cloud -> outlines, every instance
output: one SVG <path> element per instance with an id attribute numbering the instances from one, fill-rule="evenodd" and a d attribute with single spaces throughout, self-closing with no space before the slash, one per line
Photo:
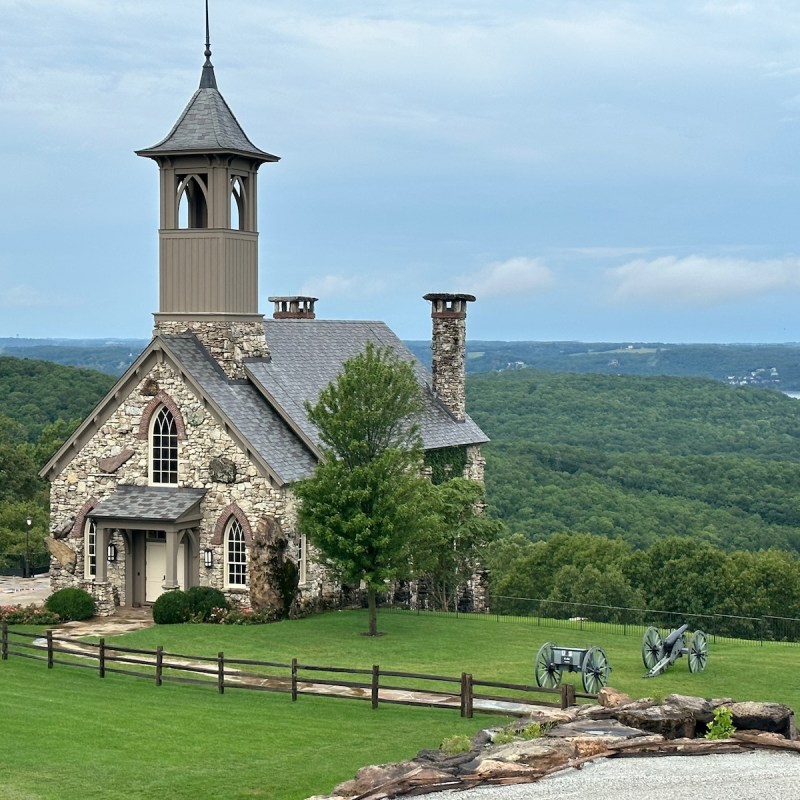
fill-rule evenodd
<path id="1" fill-rule="evenodd" d="M 312 296 L 325 300 L 340 297 L 362 297 L 378 294 L 383 288 L 381 281 L 371 276 L 357 275 L 350 275 L 328 274 L 323 276 L 312 276 L 301 287 L 300 294 L 306 296 Z"/>
<path id="2" fill-rule="evenodd" d="M 474 294 L 480 299 L 503 295 L 517 296 L 534 294 L 549 290 L 554 284 L 554 276 L 551 270 L 537 259 L 522 257 L 515 257 L 505 261 L 492 263 L 483 269 L 469 275 L 459 277 L 455 281 L 462 291 Z"/>
<path id="3" fill-rule="evenodd" d="M 607 271 L 605 276 L 612 282 L 614 299 L 620 303 L 643 302 L 665 305 L 713 306 L 775 291 L 800 289 L 800 258 L 792 257 L 783 259 L 757 260 L 707 257 L 696 255 L 681 258 L 663 257 L 651 260 L 638 259 Z"/>
<path id="4" fill-rule="evenodd" d="M 46 297 L 36 288 L 26 285 L 18 285 L 0 291 L 0 308 L 9 309 L 18 309 L 33 308 L 48 305 L 54 305 L 53 298 Z"/>

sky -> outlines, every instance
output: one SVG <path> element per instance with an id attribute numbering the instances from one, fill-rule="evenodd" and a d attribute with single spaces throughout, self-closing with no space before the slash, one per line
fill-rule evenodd
<path id="1" fill-rule="evenodd" d="M 313 294 L 319 318 L 385 320 L 404 340 L 430 337 L 428 291 L 476 294 L 467 319 L 469 339 L 664 342 L 800 342 L 800 3 L 784 0 L 211 0 L 211 40 L 218 86 L 253 143 L 282 159 L 259 170 L 260 311 L 270 315 L 269 295 Z M 132 151 L 155 144 L 170 130 L 198 85 L 205 36 L 203 0 L 0 0 L 0 153 L 0 337 L 149 338 L 158 301 L 158 186 L 156 165 Z"/>

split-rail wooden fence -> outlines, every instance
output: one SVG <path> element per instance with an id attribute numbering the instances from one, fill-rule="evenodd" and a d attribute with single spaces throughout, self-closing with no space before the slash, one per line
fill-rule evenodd
<path id="1" fill-rule="evenodd" d="M 57 665 L 94 670 L 103 679 L 109 672 L 153 680 L 158 687 L 166 681 L 215 687 L 221 695 L 227 688 L 289 693 L 293 702 L 303 695 L 327 696 L 370 701 L 373 710 L 383 703 L 459 709 L 462 717 L 472 718 L 475 709 L 483 713 L 520 714 L 513 705 L 569 707 L 577 704 L 578 699 L 596 700 L 596 695 L 578 692 L 571 682 L 552 689 L 535 686 L 475 679 L 471 673 L 464 672 L 458 677 L 385 670 L 378 665 L 363 669 L 305 664 L 294 658 L 289 663 L 227 657 L 222 651 L 215 657 L 187 655 L 167 652 L 160 645 L 155 651 L 107 644 L 102 637 L 96 644 L 60 635 L 58 631 L 48 630 L 43 635 L 11 630 L 5 622 L 0 627 L 0 659 L 4 661 L 11 656 L 46 661 L 48 670 Z M 407 685 L 397 685 L 397 680 L 408 681 Z"/>

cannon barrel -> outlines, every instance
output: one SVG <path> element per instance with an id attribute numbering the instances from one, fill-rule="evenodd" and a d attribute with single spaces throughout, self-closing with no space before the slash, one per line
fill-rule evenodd
<path id="1" fill-rule="evenodd" d="M 673 647 L 676 643 L 688 629 L 688 624 L 683 624 L 683 625 L 671 632 L 664 641 L 664 648 L 666 652 L 670 652 Z"/>

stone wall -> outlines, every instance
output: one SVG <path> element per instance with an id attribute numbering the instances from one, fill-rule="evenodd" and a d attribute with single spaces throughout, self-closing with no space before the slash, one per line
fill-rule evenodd
<path id="1" fill-rule="evenodd" d="M 166 362 L 155 366 L 140 382 L 87 444 L 53 481 L 51 492 L 51 531 L 55 533 L 74 522 L 89 498 L 99 503 L 120 485 L 148 486 L 149 442 L 137 436 L 146 409 L 156 391 L 172 399 L 182 416 L 186 432 L 185 439 L 179 441 L 178 487 L 205 488 L 207 493 L 201 503 L 202 519 L 198 532 L 199 552 L 209 547 L 214 553 L 214 565 L 210 570 L 199 564 L 199 583 L 222 589 L 233 605 L 249 606 L 249 587 L 224 589 L 224 541 L 214 542 L 214 535 L 224 511 L 233 504 L 240 508 L 252 529 L 264 518 L 271 517 L 279 521 L 290 540 L 290 552 L 296 555 L 299 544 L 296 532 L 295 500 L 289 491 L 275 486 L 258 469 Z M 66 585 L 78 585 L 84 580 L 83 529 L 79 524 L 65 542 L 76 551 L 76 563 L 72 573 L 56 559 L 52 558 L 51 581 L 54 590 Z M 126 604 L 124 576 L 125 562 L 125 538 L 118 534 L 112 538 L 118 549 L 118 561 L 108 565 L 108 580 L 119 603 Z M 324 572 L 310 564 L 309 580 L 301 589 L 306 596 L 325 590 Z M 102 472 L 99 461 L 119 454 L 130 449 L 133 454 L 112 473 Z M 210 465 L 213 459 L 224 459 L 232 470 L 223 475 L 211 471 Z"/>
<path id="2" fill-rule="evenodd" d="M 465 377 L 466 316 L 441 316 L 433 315 L 432 353 L 432 387 L 438 399 L 444 404 L 457 420 L 464 420 L 466 414 Z"/>
<path id="3" fill-rule="evenodd" d="M 243 360 L 247 358 L 261 358 L 270 356 L 264 332 L 263 320 L 253 321 L 201 321 L 157 320 L 154 329 L 154 335 L 164 334 L 169 335 L 179 334 L 190 331 L 196 335 L 220 365 L 230 379 L 245 379 Z"/>

